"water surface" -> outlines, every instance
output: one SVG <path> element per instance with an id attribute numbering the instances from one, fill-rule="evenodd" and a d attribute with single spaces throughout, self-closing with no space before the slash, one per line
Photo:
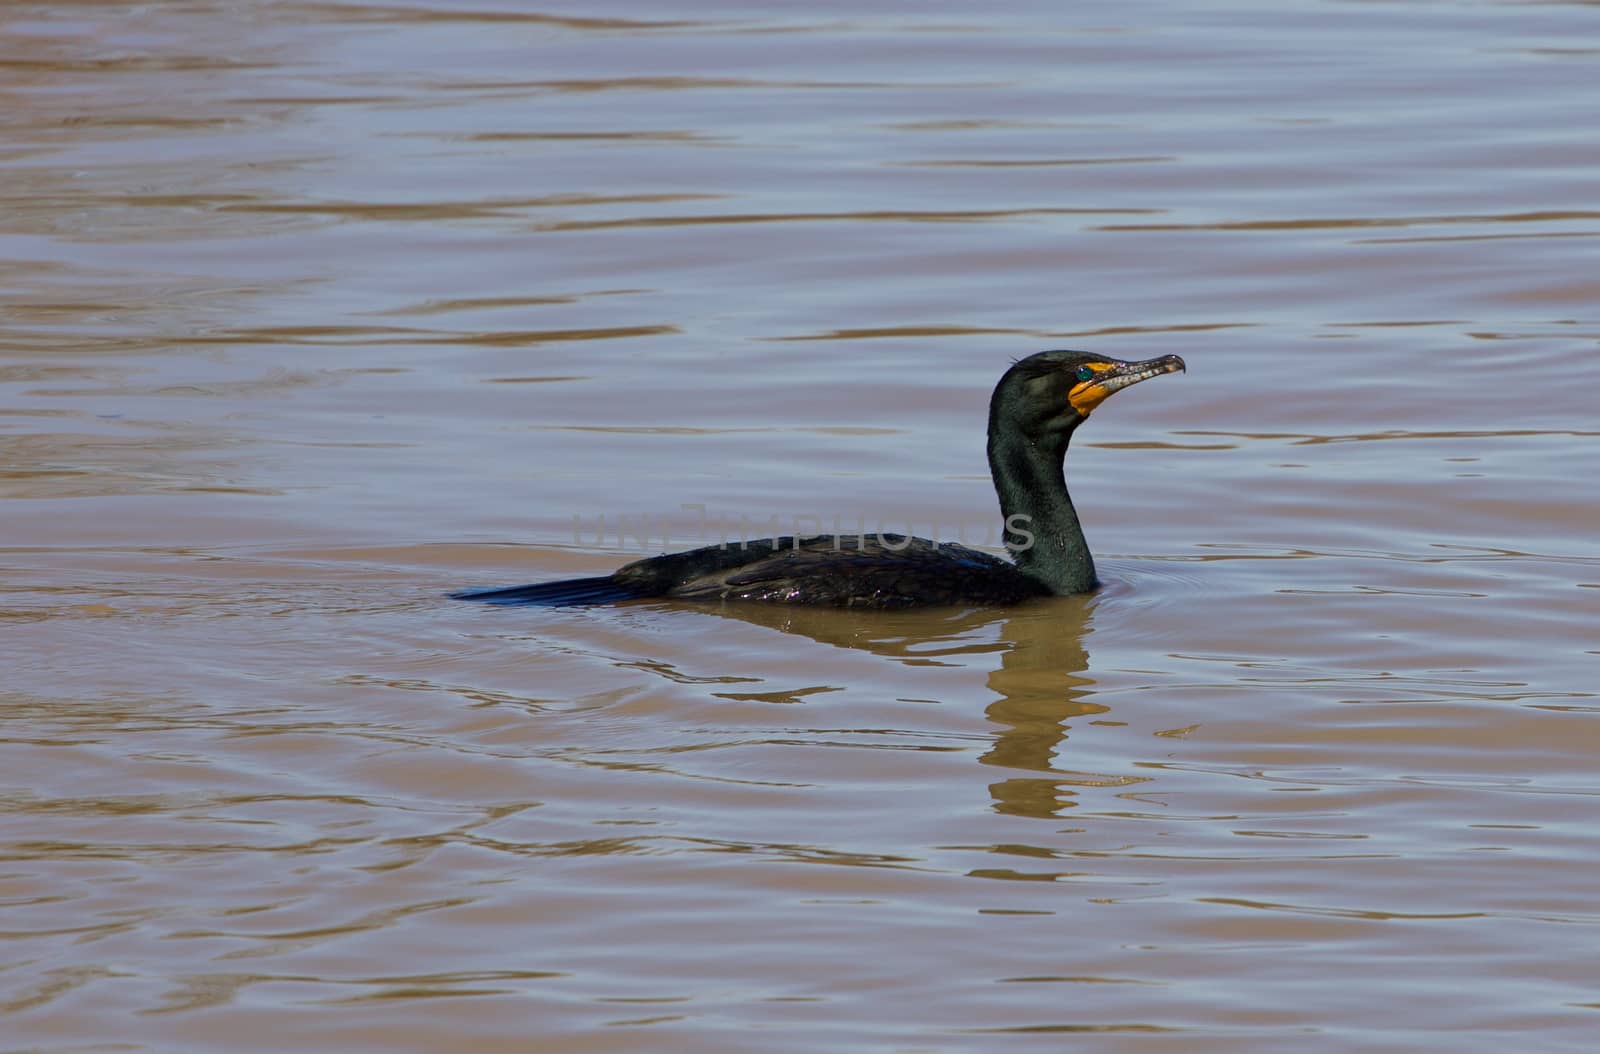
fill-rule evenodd
<path id="1" fill-rule="evenodd" d="M 1594 905 L 1600 497 L 1590 481 L 1596 458 L 1598 9 L 1586 3 L 931 4 L 649 4 L 10 3 L 0 26 L 0 640 L 8 676 L 0 695 L 0 1011 L 6 1050 L 979 1051 L 1585 1050 L 1600 1008 Z M 988 391 L 1012 358 L 1054 346 L 1187 359 L 1190 370 L 1120 395 L 1077 434 L 1067 472 L 1106 583 L 1100 593 L 1013 609 L 872 614 L 647 603 L 580 611 L 495 610 L 442 599 L 449 589 L 600 573 L 647 551 L 838 522 L 982 540 L 997 525 L 981 437 Z"/>

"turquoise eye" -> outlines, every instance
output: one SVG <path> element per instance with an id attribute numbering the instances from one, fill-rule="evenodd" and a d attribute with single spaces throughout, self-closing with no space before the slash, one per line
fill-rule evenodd
<path id="1" fill-rule="evenodd" d="M 1076 371 L 1076 377 L 1079 382 L 1092 380 L 1096 375 L 1096 371 L 1086 365 L 1078 367 Z"/>

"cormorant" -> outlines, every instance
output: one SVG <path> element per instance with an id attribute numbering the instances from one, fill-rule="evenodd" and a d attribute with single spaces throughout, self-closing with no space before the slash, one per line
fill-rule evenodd
<path id="1" fill-rule="evenodd" d="M 573 605 L 656 597 L 706 601 L 735 600 L 874 608 L 944 605 L 1005 605 L 1040 596 L 1085 593 L 1098 584 L 1092 559 L 1064 481 L 1064 457 L 1074 430 L 1112 393 L 1152 377 L 1185 370 L 1183 359 L 1173 354 L 1134 363 L 1078 351 L 1052 349 L 1016 361 L 1000 379 L 990 402 L 987 454 L 1005 526 L 1005 544 L 1015 563 L 954 543 L 889 535 L 822 535 L 800 538 L 790 536 L 712 546 L 635 561 L 610 575 L 452 594 L 456 598 L 500 604 Z"/>

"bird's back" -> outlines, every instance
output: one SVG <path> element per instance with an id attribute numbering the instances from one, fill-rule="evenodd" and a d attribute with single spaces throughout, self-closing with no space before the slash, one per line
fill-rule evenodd
<path id="1" fill-rule="evenodd" d="M 826 606 L 881 608 L 971 603 L 1009 604 L 1046 593 L 1045 587 L 995 556 L 957 544 L 902 537 L 821 535 L 801 538 L 791 536 L 714 546 L 638 561 L 621 568 L 612 578 L 618 585 L 647 595 L 696 600 L 748 600 Z"/>
<path id="2" fill-rule="evenodd" d="M 458 592 L 453 597 L 503 605 L 569 606 L 599 604 L 654 597 L 702 601 L 740 600 L 803 605 L 880 609 L 948 605 L 1008 605 L 1048 593 L 1048 588 L 1000 558 L 968 547 L 920 538 L 823 535 L 799 538 L 788 536 L 712 546 L 635 561 L 608 576 L 561 580 L 509 588 Z"/>

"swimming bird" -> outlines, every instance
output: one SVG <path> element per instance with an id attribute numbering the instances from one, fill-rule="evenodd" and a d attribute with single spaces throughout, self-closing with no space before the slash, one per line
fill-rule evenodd
<path id="1" fill-rule="evenodd" d="M 1065 482 L 1064 459 L 1074 431 L 1113 393 L 1150 378 L 1185 370 L 1184 360 L 1173 354 L 1142 361 L 1125 361 L 1080 351 L 1051 349 L 1016 361 L 999 380 L 990 401 L 987 454 L 1004 524 L 1004 540 L 1014 562 L 958 544 L 892 535 L 822 535 L 733 542 L 639 560 L 608 575 L 505 588 L 457 592 L 452 597 L 506 605 L 564 606 L 657 597 L 699 601 L 750 601 L 871 608 L 947 605 L 1011 605 L 1033 597 L 1087 593 L 1098 585 L 1094 564 Z"/>

